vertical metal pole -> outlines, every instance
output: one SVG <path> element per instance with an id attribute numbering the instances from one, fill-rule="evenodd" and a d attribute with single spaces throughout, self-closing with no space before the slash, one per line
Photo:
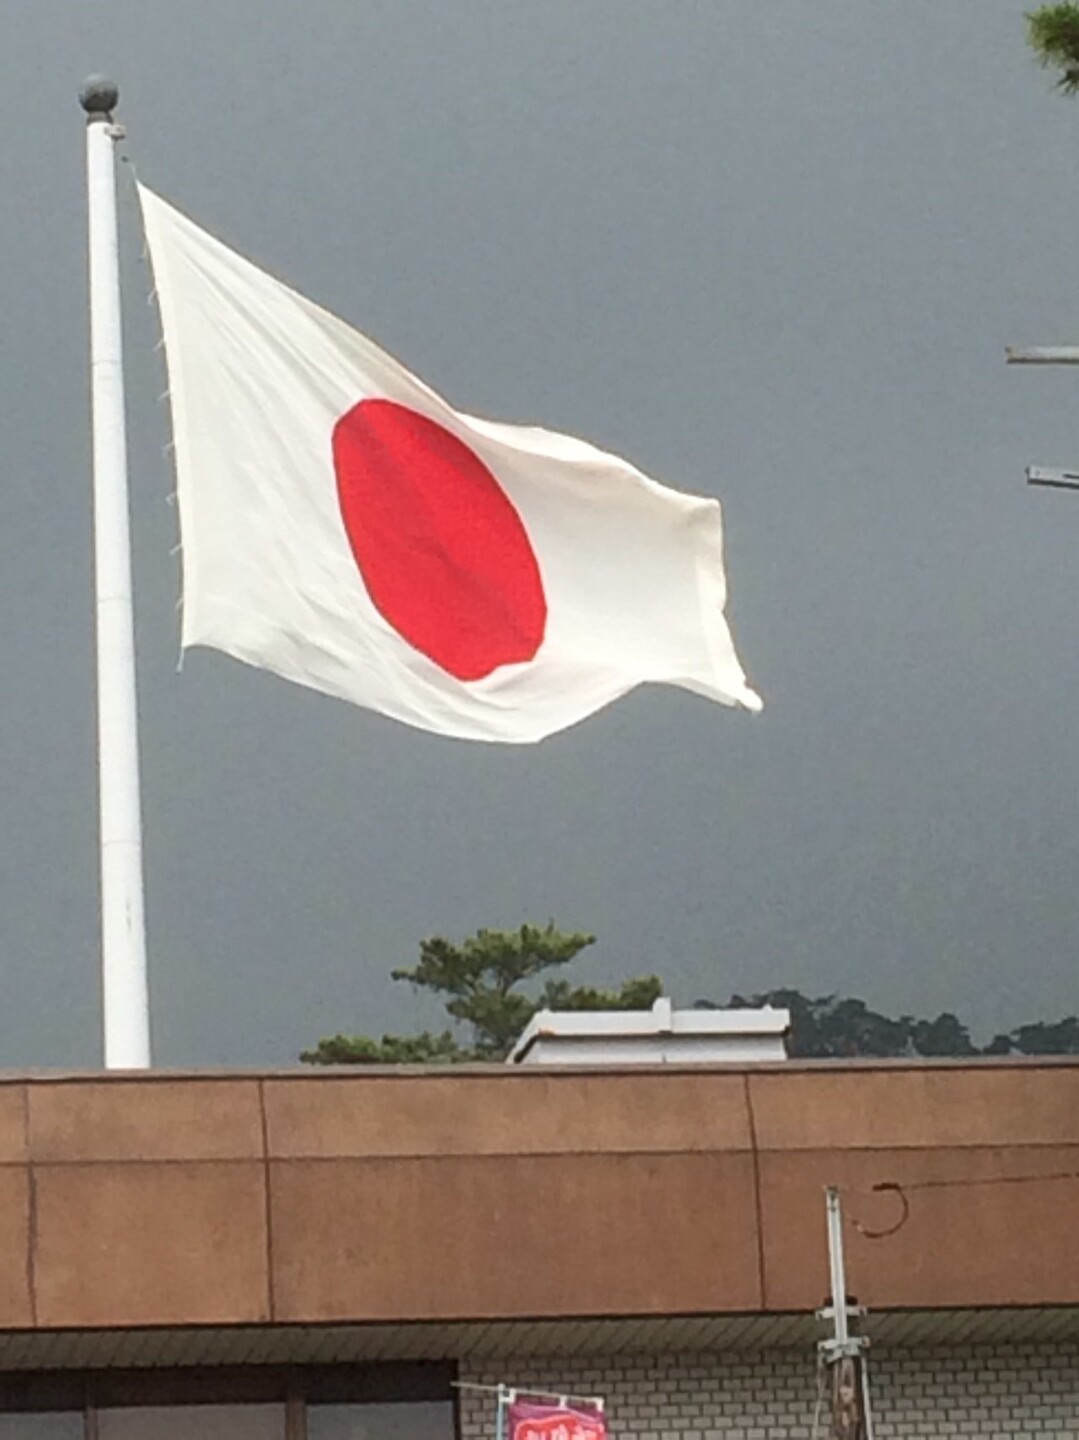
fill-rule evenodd
<path id="1" fill-rule="evenodd" d="M 851 1312 L 848 1308 L 841 1203 L 839 1189 L 829 1186 L 826 1190 L 826 1209 L 831 1299 L 830 1306 L 817 1314 L 832 1321 L 833 1337 L 819 1342 L 818 1351 L 828 1371 L 832 1420 L 832 1434 L 835 1440 L 874 1440 L 865 1354 L 869 1341 L 863 1336 L 850 1334 Z M 865 1314 L 861 1307 L 854 1307 L 855 1317 Z"/>
<path id="2" fill-rule="evenodd" d="M 496 1417 L 496 1440 L 505 1440 L 508 1393 L 506 1387 L 500 1383 L 498 1387 Z"/>
<path id="3" fill-rule="evenodd" d="M 138 1069 L 150 1066 L 149 1007 L 146 958 L 134 646 L 114 151 L 117 132 L 111 116 L 118 97 L 116 86 L 98 76 L 83 85 L 79 100 L 87 114 L 90 333 L 93 450 L 98 732 L 104 1029 L 104 1056 L 107 1069 Z"/>
<path id="4" fill-rule="evenodd" d="M 826 1203 L 830 1277 L 834 1330 L 834 1339 L 837 1344 L 845 1344 L 849 1338 L 844 1252 L 843 1246 L 842 1220 L 839 1191 L 830 1186 L 826 1191 Z"/>

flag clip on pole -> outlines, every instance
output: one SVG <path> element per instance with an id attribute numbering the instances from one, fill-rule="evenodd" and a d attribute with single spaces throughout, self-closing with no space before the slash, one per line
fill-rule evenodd
<path id="1" fill-rule="evenodd" d="M 96 75 L 85 82 L 78 97 L 87 117 L 90 341 L 96 617 L 99 791 L 100 817 L 104 1056 L 106 1069 L 141 1069 L 150 1066 L 149 1008 L 146 957 L 134 644 L 114 150 L 120 132 L 111 116 L 119 95 L 115 84 Z"/>

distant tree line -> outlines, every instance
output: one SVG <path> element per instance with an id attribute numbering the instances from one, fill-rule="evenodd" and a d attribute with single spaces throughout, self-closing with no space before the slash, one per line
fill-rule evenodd
<path id="1" fill-rule="evenodd" d="M 872 1009 L 858 998 L 833 995 L 811 998 L 794 989 L 776 989 L 748 996 L 732 995 L 724 1007 L 702 1000 L 697 1008 L 752 1008 L 769 1005 L 790 1010 L 792 1027 L 787 1049 L 794 1058 L 893 1057 L 913 1056 L 936 1057 L 1079 1054 L 1079 1018 L 1073 1015 L 1060 1020 L 1024 1023 L 1009 1031 L 998 1033 L 983 1047 L 973 1042 L 968 1028 L 953 1012 L 943 1012 L 931 1020 L 907 1015 L 892 1017 Z"/>
<path id="2" fill-rule="evenodd" d="M 527 924 L 514 931 L 483 930 L 459 943 L 438 935 L 421 941 L 418 965 L 392 971 L 392 977 L 440 1000 L 451 1024 L 445 1030 L 379 1037 L 339 1034 L 323 1038 L 300 1058 L 310 1064 L 437 1063 L 503 1060 L 537 1010 L 648 1010 L 665 989 L 655 974 L 626 979 L 616 990 L 576 985 L 558 973 L 595 940 L 589 933 L 559 931 L 552 922 L 543 927 Z M 790 1010 L 792 1028 L 788 1048 L 794 1058 L 1079 1054 L 1079 1018 L 1023 1024 L 980 1047 L 973 1042 L 967 1026 L 949 1011 L 927 1020 L 905 1015 L 894 1018 L 872 1009 L 861 999 L 831 995 L 813 998 L 789 988 L 731 997 L 723 1007 L 702 999 L 696 1008 L 708 1009 L 770 1006 Z"/>

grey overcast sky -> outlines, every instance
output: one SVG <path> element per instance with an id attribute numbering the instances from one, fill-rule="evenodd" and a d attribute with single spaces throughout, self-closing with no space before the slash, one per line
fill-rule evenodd
<path id="1" fill-rule="evenodd" d="M 720 495 L 726 509 L 732 626 L 766 712 L 757 719 L 676 691 L 644 690 L 540 747 L 486 747 L 429 737 L 199 650 L 177 674 L 177 561 L 157 334 L 130 189 L 121 196 L 155 1059 L 166 1064 L 287 1062 L 322 1033 L 416 1027 L 438 1018 L 387 973 L 414 958 L 420 936 L 547 919 L 599 934 L 579 973 L 596 981 L 659 970 L 679 1003 L 783 984 L 857 994 L 892 1011 L 958 1010 L 978 1031 L 1075 1011 L 1079 908 L 1079 497 L 1024 488 L 1025 465 L 1079 463 L 1079 373 L 1005 368 L 1005 344 L 1079 341 L 1079 106 L 1056 98 L 1024 46 L 1023 0 L 814 0 L 184 0 L 0 0 L 6 122 L 0 140 L 0 422 L 3 445 L 0 625 L 0 1065 L 96 1065 L 100 1057 L 86 350 L 82 77 L 95 69 L 115 75 L 138 174 L 215 233 L 375 337 L 463 409 L 580 433 L 682 488 Z"/>

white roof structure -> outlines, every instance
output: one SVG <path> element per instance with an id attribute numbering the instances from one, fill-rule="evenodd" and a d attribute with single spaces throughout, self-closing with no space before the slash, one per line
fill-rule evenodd
<path id="1" fill-rule="evenodd" d="M 674 1010 L 670 998 L 659 997 L 650 1011 L 538 1011 L 507 1056 L 507 1063 L 535 1065 L 593 1065 L 780 1061 L 787 1058 L 785 1039 L 790 1027 L 789 1011 L 773 1008 L 720 1010 L 702 1009 Z"/>

